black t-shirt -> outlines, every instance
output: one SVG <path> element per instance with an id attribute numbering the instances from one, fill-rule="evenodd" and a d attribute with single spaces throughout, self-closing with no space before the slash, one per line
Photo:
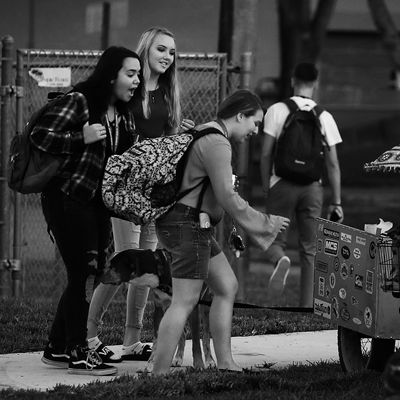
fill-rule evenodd
<path id="1" fill-rule="evenodd" d="M 152 138 L 159 137 L 169 132 L 170 128 L 168 124 L 168 111 L 162 88 L 160 87 L 153 91 L 149 91 L 149 104 L 151 113 L 148 119 L 145 118 L 143 112 L 142 99 L 138 96 L 133 102 L 133 111 L 137 134 L 146 138 Z"/>
<path id="2" fill-rule="evenodd" d="M 112 137 L 113 149 L 111 145 L 110 132 L 107 133 L 106 146 L 106 153 L 107 157 L 113 154 L 121 154 L 131 147 L 134 141 L 134 136 L 131 132 L 127 131 L 125 122 L 123 117 L 120 116 L 118 119 L 119 125 L 119 131 L 117 147 L 116 150 L 114 145 L 116 138 L 115 120 L 110 122 L 111 133 Z M 106 126 L 107 132 L 109 127 Z"/>

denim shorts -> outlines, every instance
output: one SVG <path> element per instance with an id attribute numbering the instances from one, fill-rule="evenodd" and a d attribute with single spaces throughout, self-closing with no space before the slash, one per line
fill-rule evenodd
<path id="1" fill-rule="evenodd" d="M 201 279 L 205 280 L 208 276 L 209 264 L 210 259 L 220 253 L 221 250 L 214 236 L 214 227 L 201 229 L 198 218 L 198 214 L 194 208 L 178 203 L 164 216 L 160 218 L 156 221 L 156 230 L 160 246 L 170 252 L 172 257 L 171 270 L 171 274 L 173 278 L 189 279 Z"/>

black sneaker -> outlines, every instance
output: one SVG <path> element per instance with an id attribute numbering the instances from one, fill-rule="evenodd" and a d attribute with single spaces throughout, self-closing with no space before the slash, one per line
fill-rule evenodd
<path id="1" fill-rule="evenodd" d="M 59 368 L 68 368 L 70 357 L 66 352 L 51 348 L 49 345 L 47 345 L 42 356 L 41 361 L 47 365 Z"/>
<path id="2" fill-rule="evenodd" d="M 71 352 L 68 369 L 68 373 L 72 374 L 87 375 L 94 375 L 99 376 L 108 375 L 112 375 L 117 373 L 117 368 L 103 363 L 102 359 L 98 353 L 94 350 L 91 350 L 87 347 L 76 346 Z"/>
<path id="3" fill-rule="evenodd" d="M 94 349 L 101 358 L 104 363 L 118 363 L 122 361 L 122 358 L 113 352 L 111 349 L 106 346 L 101 342 Z"/>

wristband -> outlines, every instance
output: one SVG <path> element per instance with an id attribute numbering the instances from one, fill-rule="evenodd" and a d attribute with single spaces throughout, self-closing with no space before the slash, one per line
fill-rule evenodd
<path id="1" fill-rule="evenodd" d="M 338 203 L 330 203 L 331 206 L 338 206 L 342 207 L 342 205 Z"/>

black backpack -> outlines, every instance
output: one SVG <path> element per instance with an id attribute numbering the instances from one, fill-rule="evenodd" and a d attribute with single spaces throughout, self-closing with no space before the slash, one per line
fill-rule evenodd
<path id="1" fill-rule="evenodd" d="M 30 135 L 39 118 L 61 98 L 59 97 L 50 101 L 33 113 L 24 128 L 21 134 L 15 135 L 11 140 L 8 163 L 7 180 L 9 188 L 22 194 L 39 193 L 43 191 L 52 178 L 56 176 L 60 167 L 64 161 L 65 157 L 54 155 L 43 151 L 39 149 L 31 142 Z"/>
<path id="2" fill-rule="evenodd" d="M 309 111 L 299 109 L 295 101 L 289 98 L 283 101 L 288 107 L 290 112 L 285 122 L 281 133 L 275 146 L 274 165 L 276 175 L 284 179 L 300 184 L 308 184 L 319 180 L 322 175 L 324 161 L 323 144 L 327 142 L 321 132 L 321 125 L 319 117 L 324 110 L 317 105 Z"/>

